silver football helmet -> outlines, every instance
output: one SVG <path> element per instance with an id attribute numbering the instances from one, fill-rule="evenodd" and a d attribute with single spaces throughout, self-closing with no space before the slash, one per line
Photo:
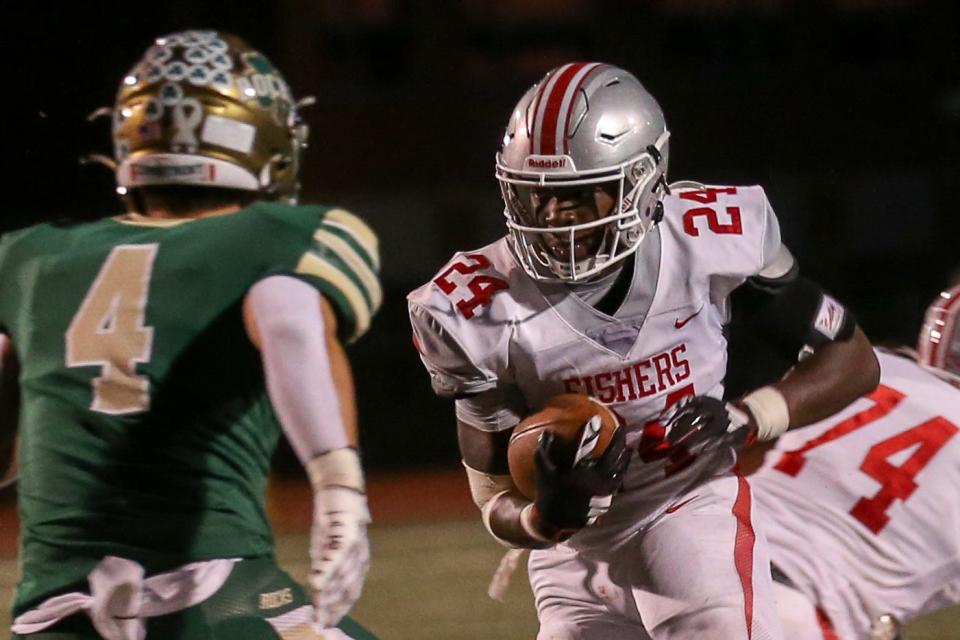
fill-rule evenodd
<path id="1" fill-rule="evenodd" d="M 918 361 L 938 375 L 960 388 L 960 284 L 940 293 L 925 313 L 925 319 L 918 338 Z"/>
<path id="2" fill-rule="evenodd" d="M 496 174 L 501 186 L 511 248 L 524 270 L 536 280 L 583 281 L 631 255 L 662 215 L 661 197 L 666 193 L 669 133 L 659 104 L 630 72 L 604 63 L 569 63 L 552 70 L 525 94 L 515 108 L 506 129 L 501 149 L 496 158 Z M 570 188 L 602 188 L 615 200 L 609 215 L 583 223 L 549 227 L 537 218 L 537 193 L 541 190 Z M 583 238 L 593 239 L 585 255 Z"/>

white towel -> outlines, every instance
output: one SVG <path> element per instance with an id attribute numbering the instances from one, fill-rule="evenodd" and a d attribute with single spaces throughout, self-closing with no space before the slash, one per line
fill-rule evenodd
<path id="1" fill-rule="evenodd" d="M 108 555 L 87 575 L 91 593 L 73 592 L 53 597 L 15 619 L 12 626 L 13 633 L 27 635 L 38 632 L 81 610 L 89 615 L 97 631 L 106 640 L 144 640 L 146 635 L 145 618 L 160 616 L 179 611 L 203 602 L 223 586 L 238 559 L 218 559 L 187 564 L 174 570 L 144 579 L 144 568 L 135 561 Z"/>

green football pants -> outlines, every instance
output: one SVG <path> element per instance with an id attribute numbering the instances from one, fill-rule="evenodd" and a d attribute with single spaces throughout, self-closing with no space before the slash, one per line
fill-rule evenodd
<path id="1" fill-rule="evenodd" d="M 324 640 L 323 636 L 316 634 L 307 623 L 308 616 L 301 608 L 312 605 L 310 595 L 271 559 L 253 559 L 237 562 L 225 584 L 211 597 L 195 606 L 169 615 L 146 619 L 147 639 L 168 640 Z M 102 640 L 85 614 L 76 614 L 45 630 L 25 636 L 14 635 L 13 640 Z M 353 640 L 376 640 L 375 636 L 350 618 L 345 618 L 337 627 Z"/>

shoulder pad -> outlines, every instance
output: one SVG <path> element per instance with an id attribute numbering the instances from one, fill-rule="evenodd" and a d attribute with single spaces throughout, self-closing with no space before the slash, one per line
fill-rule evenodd
<path id="1" fill-rule="evenodd" d="M 664 199 L 665 214 L 663 222 L 677 250 L 686 257 L 686 267 L 691 276 L 709 279 L 721 278 L 727 282 L 723 288 L 732 289 L 749 277 L 766 272 L 782 274 L 789 270 L 792 259 L 789 253 L 782 250 L 778 221 L 761 186 L 722 186 L 683 182 L 674 184 L 674 191 Z"/>
<path id="2" fill-rule="evenodd" d="M 312 231 L 312 242 L 310 247 L 299 259 L 294 269 L 294 273 L 319 279 L 327 284 L 326 288 L 341 313 L 351 318 L 354 329 L 351 339 L 356 339 L 368 330 L 372 318 L 382 304 L 383 294 L 379 276 L 380 262 L 378 240 L 371 228 L 358 217 L 342 209 L 331 209 L 324 212 L 318 224 Z"/>
<path id="3" fill-rule="evenodd" d="M 459 395 L 477 393 L 494 387 L 505 371 L 507 346 L 517 312 L 518 305 L 509 292 L 519 270 L 509 256 L 502 253 L 508 250 L 502 240 L 474 252 L 458 253 L 428 282 L 411 293 L 408 298 L 414 341 L 431 376 L 435 391 L 442 395 Z"/>

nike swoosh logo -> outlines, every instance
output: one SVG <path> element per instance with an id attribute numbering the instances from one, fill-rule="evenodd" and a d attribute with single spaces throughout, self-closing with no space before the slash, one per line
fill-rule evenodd
<path id="1" fill-rule="evenodd" d="M 680 329 L 684 327 L 687 323 L 695 317 L 702 311 L 703 307 L 701 306 L 697 311 L 685 319 L 681 320 L 679 317 L 675 321 L 675 328 Z"/>
<path id="2" fill-rule="evenodd" d="M 698 497 L 698 495 L 696 495 L 682 502 L 674 504 L 666 509 L 664 513 L 671 514 L 675 512 L 690 502 Z"/>

